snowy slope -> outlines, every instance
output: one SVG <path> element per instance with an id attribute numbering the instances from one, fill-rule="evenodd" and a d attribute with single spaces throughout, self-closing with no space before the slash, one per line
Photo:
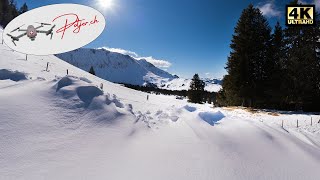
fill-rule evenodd
<path id="1" fill-rule="evenodd" d="M 82 48 L 73 51 L 61 54 L 55 55 L 58 57 L 73 65 L 78 67 L 86 71 L 89 71 L 90 67 L 93 66 L 97 76 L 110 81 L 118 83 L 123 83 L 137 85 L 142 85 L 152 78 L 157 79 L 167 78 L 168 79 L 174 79 L 173 75 L 170 74 L 155 67 L 151 64 L 144 60 L 140 61 L 137 60 L 128 55 L 124 55 L 116 52 L 112 52 L 105 49 L 90 49 Z"/>
<path id="2" fill-rule="evenodd" d="M 0 45 L 0 179 L 80 179 L 145 180 L 182 179 L 186 180 L 239 179 L 318 179 L 320 175 L 319 169 L 320 159 L 320 132 L 319 115 L 284 113 L 277 116 L 261 112 L 253 114 L 241 109 L 213 108 L 209 105 L 188 104 L 185 100 L 177 100 L 172 96 L 149 94 L 149 101 L 146 100 L 147 93 L 135 91 L 93 76 L 53 56 L 28 56 L 28 61 L 24 60 L 25 56 Z M 102 82 L 104 86 L 102 91 L 97 88 Z M 49 71 L 45 71 L 47 62 L 49 62 Z M 284 129 L 280 126 L 284 119 Z M 298 118 L 299 128 L 295 123 Z M 66 77 L 66 69 L 70 71 Z M 313 117 L 313 124 L 309 123 Z"/>
<path id="3" fill-rule="evenodd" d="M 90 67 L 93 66 L 97 76 L 101 78 L 112 82 L 119 83 L 123 83 L 136 85 L 140 85 L 153 84 L 160 88 L 172 90 L 188 90 L 191 81 L 190 79 L 178 78 L 171 74 L 167 72 L 156 67 L 152 64 L 143 59 L 138 60 L 128 55 L 121 54 L 116 52 L 112 52 L 103 48 L 99 49 L 92 49 L 80 48 L 80 49 L 65 53 L 56 55 L 56 56 L 73 65 L 82 69 L 82 70 L 89 71 Z M 206 90 L 212 92 L 216 92 L 221 89 L 221 85 L 213 81 L 206 81 Z"/>
<path id="4" fill-rule="evenodd" d="M 150 72 L 160 77 L 165 78 L 171 79 L 176 78 L 173 75 L 167 72 L 156 67 L 155 66 L 144 59 L 141 59 L 137 61 L 140 65 Z"/>

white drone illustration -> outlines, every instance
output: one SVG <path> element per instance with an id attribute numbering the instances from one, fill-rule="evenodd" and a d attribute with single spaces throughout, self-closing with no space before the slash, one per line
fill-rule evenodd
<path id="1" fill-rule="evenodd" d="M 50 39 L 52 39 L 53 33 L 53 29 L 54 29 L 56 25 L 54 25 L 48 30 L 47 31 L 43 30 L 37 30 L 44 27 L 45 25 L 49 26 L 52 24 L 44 23 L 39 23 L 41 25 L 37 27 L 32 26 L 34 25 L 30 25 L 26 28 L 28 29 L 21 29 L 24 25 L 21 26 L 11 31 L 11 33 L 15 32 L 16 31 L 20 32 L 24 32 L 23 34 L 16 36 L 10 35 L 12 34 L 6 34 L 11 37 L 13 43 L 16 47 L 16 45 L 15 41 L 19 41 L 20 38 L 24 36 L 27 36 L 32 41 L 34 41 L 38 33 L 43 33 L 47 35 L 51 35 Z M 37 23 L 39 22 L 35 22 Z"/>

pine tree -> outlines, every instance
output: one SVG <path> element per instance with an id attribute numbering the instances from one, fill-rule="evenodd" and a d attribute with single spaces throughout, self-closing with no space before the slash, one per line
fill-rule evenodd
<path id="1" fill-rule="evenodd" d="M 286 82 L 286 88 L 288 92 L 286 97 L 288 106 L 296 110 L 308 110 L 315 109 L 319 110 L 320 106 L 319 105 L 320 96 L 319 83 L 320 83 L 319 78 L 320 75 L 319 70 L 319 52 L 317 52 L 320 46 L 319 43 L 320 36 L 319 27 L 320 27 L 319 20 L 319 15 L 317 15 L 317 22 L 315 27 L 310 26 L 306 27 L 302 26 L 287 27 L 285 31 L 286 39 L 286 43 L 288 47 L 287 56 L 287 64 L 286 62 L 287 70 L 288 82 Z M 291 4 L 296 4 L 299 2 L 295 1 Z"/>
<path id="2" fill-rule="evenodd" d="M 19 13 L 16 7 L 16 4 L 14 0 L 9 0 L 11 1 L 5 0 L 0 0 L 0 25 L 2 25 L 4 27 L 13 19 L 19 15 Z"/>
<path id="3" fill-rule="evenodd" d="M 316 26 L 312 27 L 306 27 L 302 29 L 303 37 L 302 42 L 304 48 L 300 50 L 303 51 L 304 55 L 301 59 L 303 58 L 303 66 L 301 66 L 304 70 L 303 69 L 304 79 L 303 84 L 304 86 L 302 90 L 302 109 L 308 111 L 320 111 L 320 88 L 319 90 L 320 83 L 319 79 L 320 77 L 320 59 L 319 55 L 320 45 L 320 17 L 317 13 L 316 20 Z"/>
<path id="4" fill-rule="evenodd" d="M 281 105 L 283 104 L 284 98 L 282 98 L 286 96 L 285 89 L 282 84 L 285 82 L 286 76 L 285 72 L 286 70 L 286 45 L 284 41 L 284 33 L 281 26 L 278 21 L 274 29 L 274 33 L 272 35 L 266 66 L 266 70 L 267 78 L 265 82 L 265 105 L 269 108 L 282 108 Z"/>
<path id="5" fill-rule="evenodd" d="M 90 74 L 95 75 L 96 75 L 94 69 L 92 65 L 89 71 Z"/>
<path id="6" fill-rule="evenodd" d="M 10 0 L 9 7 L 9 11 L 11 18 L 10 16 L 9 22 L 13 19 L 19 15 L 19 13 L 17 9 L 16 2 L 14 0 Z"/>
<path id="7" fill-rule="evenodd" d="M 4 27 L 8 24 L 9 20 L 9 1 L 7 0 L 0 0 L 1 4 L 0 18 L 1 22 L 0 20 L 0 25 L 2 25 Z"/>
<path id="8" fill-rule="evenodd" d="M 4 14 L 3 9 L 4 3 L 3 5 L 3 0 L 0 0 L 0 26 L 2 23 Z"/>
<path id="9" fill-rule="evenodd" d="M 28 7 L 26 3 L 24 3 L 19 10 L 19 14 L 22 14 L 28 11 Z"/>
<path id="10" fill-rule="evenodd" d="M 204 90 L 205 84 L 200 78 L 198 74 L 195 74 L 192 79 L 190 84 L 190 88 L 188 94 L 189 101 L 195 103 L 202 103 L 203 101 Z"/>
<path id="11" fill-rule="evenodd" d="M 269 50 L 271 36 L 270 38 L 271 29 L 266 19 L 263 16 L 259 9 L 255 8 L 251 3 L 248 8 L 244 9 L 238 22 L 233 36 L 232 42 L 230 46 L 232 50 L 229 56 L 226 69 L 228 73 L 223 80 L 223 92 L 225 94 L 219 97 L 225 97 L 226 104 L 230 105 L 258 106 L 262 100 L 264 91 L 263 89 L 264 81 L 267 77 L 266 70 L 267 58 Z"/>

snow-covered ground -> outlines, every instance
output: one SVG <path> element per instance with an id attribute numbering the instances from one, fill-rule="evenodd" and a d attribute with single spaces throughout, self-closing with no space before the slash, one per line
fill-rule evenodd
<path id="1" fill-rule="evenodd" d="M 0 179 L 85 179 L 140 180 L 149 179 L 158 180 L 169 179 L 175 180 L 247 179 L 319 179 L 320 175 L 320 115 L 286 113 L 279 114 L 262 112 L 252 113 L 239 108 L 212 108 L 212 105 L 198 105 L 189 103 L 185 100 L 177 100 L 174 96 L 154 95 L 132 90 L 96 77 L 61 60 L 54 56 L 29 56 L 26 62 L 25 55 L 12 51 L 4 45 L 0 45 Z M 50 67 L 45 72 L 48 61 Z M 103 84 L 103 92 L 98 88 Z M 284 128 L 280 127 L 283 119 Z M 68 68 L 69 76 L 65 76 Z M 298 119 L 299 126 L 295 127 Z"/>

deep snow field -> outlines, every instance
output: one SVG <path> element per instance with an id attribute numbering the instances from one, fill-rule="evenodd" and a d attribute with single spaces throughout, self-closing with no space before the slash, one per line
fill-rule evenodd
<path id="1" fill-rule="evenodd" d="M 320 116 L 311 114 L 298 114 L 287 112 L 275 113 L 260 112 L 252 113 L 240 108 L 214 108 L 210 105 L 196 105 L 183 100 L 178 100 L 171 96 L 149 94 L 149 101 L 146 93 L 140 92 L 123 87 L 98 78 L 63 61 L 54 56 L 37 56 L 29 55 L 26 62 L 25 55 L 15 52 L 0 43 L 0 179 L 99 179 L 122 180 L 181 180 L 246 179 L 311 179 L 318 180 L 320 175 Z M 49 70 L 45 72 L 47 63 L 49 61 Z M 98 88 L 103 82 L 103 92 Z M 280 127 L 283 119 L 285 128 Z M 299 127 L 295 126 L 299 119 Z M 68 68 L 69 75 L 65 76 Z"/>

